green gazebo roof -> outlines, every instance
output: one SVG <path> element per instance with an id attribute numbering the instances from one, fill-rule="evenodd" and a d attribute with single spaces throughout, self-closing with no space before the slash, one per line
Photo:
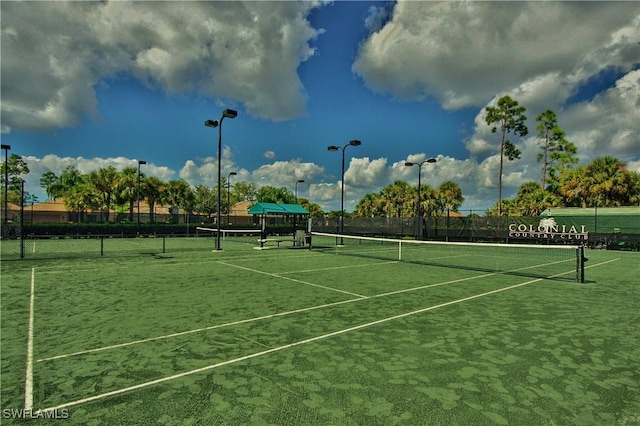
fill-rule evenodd
<path id="1" fill-rule="evenodd" d="M 301 206 L 297 204 L 282 204 L 274 203 L 258 202 L 251 207 L 248 211 L 249 214 L 256 215 L 264 214 L 297 215 L 309 215 L 309 212 Z"/>

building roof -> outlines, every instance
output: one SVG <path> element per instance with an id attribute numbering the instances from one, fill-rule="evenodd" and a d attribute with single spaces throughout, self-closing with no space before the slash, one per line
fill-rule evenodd
<path id="1" fill-rule="evenodd" d="M 262 214 L 291 215 L 309 215 L 309 212 L 301 206 L 297 204 L 282 204 L 272 203 L 258 202 L 249 209 L 248 213 L 254 215 Z"/>
<path id="2" fill-rule="evenodd" d="M 235 216 L 249 216 L 251 215 L 247 212 L 253 203 L 248 201 L 242 201 L 235 203 L 230 209 L 230 215 Z"/>

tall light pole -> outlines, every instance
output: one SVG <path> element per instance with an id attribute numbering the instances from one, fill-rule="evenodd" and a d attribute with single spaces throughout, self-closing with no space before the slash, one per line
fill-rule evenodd
<path id="1" fill-rule="evenodd" d="M 222 133 L 222 123 L 225 118 L 235 118 L 237 115 L 237 111 L 229 109 L 225 109 L 222 114 L 220 120 L 207 120 L 204 122 L 204 126 L 213 128 L 217 127 L 219 128 L 218 137 L 218 161 L 217 176 L 218 180 L 217 185 L 217 223 L 216 246 L 214 251 L 220 251 L 222 250 L 220 246 L 221 228 L 220 224 L 221 220 L 221 213 L 220 209 L 221 205 L 221 155 Z"/>
<path id="2" fill-rule="evenodd" d="M 422 221 L 421 198 L 421 168 L 423 164 L 428 163 L 435 163 L 437 160 L 434 158 L 429 158 L 419 163 L 409 162 L 405 162 L 405 166 L 412 166 L 416 165 L 419 167 L 418 182 L 418 199 L 417 216 L 418 214 L 417 226 L 416 239 L 422 239 Z"/>
<path id="3" fill-rule="evenodd" d="M 295 184 L 295 204 L 298 204 L 298 190 L 297 190 L 299 182 L 300 183 L 302 183 L 306 182 L 302 179 L 299 179 Z"/>
<path id="4" fill-rule="evenodd" d="M 143 165 L 147 165 L 146 161 L 142 160 L 138 160 L 137 186 L 137 233 L 139 237 L 140 214 L 140 185 L 141 175 L 140 166 Z"/>
<path id="5" fill-rule="evenodd" d="M 4 191 L 4 225 L 6 226 L 7 222 L 8 210 L 8 152 L 12 147 L 9 145 L 1 144 L 1 149 L 5 151 L 5 168 Z"/>
<path id="6" fill-rule="evenodd" d="M 298 189 L 297 191 L 298 185 L 299 183 L 303 183 L 306 182 L 302 179 L 300 179 L 296 181 L 295 186 L 295 204 L 298 204 Z M 297 217 L 295 214 L 293 217 L 293 225 L 294 237 L 295 239 Z"/>
<path id="7" fill-rule="evenodd" d="M 328 151 L 335 151 L 342 150 L 342 157 L 341 190 L 341 211 L 339 227 L 339 231 L 340 235 L 343 235 L 344 209 L 344 184 L 345 162 L 345 151 L 346 147 L 351 146 L 357 146 L 361 145 L 361 140 L 351 140 L 349 143 L 341 147 L 339 146 L 332 145 L 328 147 Z M 343 245 L 344 243 L 342 236 L 340 244 Z"/>
<path id="8" fill-rule="evenodd" d="M 229 224 L 230 218 L 230 211 L 231 207 L 230 200 L 230 187 L 231 189 L 230 177 L 238 174 L 235 172 L 230 172 L 228 176 L 227 183 L 227 202 L 228 206 L 227 213 L 227 224 Z"/>

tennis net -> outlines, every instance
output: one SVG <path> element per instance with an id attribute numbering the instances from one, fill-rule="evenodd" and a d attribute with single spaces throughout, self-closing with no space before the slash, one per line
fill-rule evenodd
<path id="1" fill-rule="evenodd" d="M 220 233 L 222 241 L 232 241 L 256 245 L 261 237 L 261 229 L 221 229 Z M 196 229 L 196 238 L 210 238 L 215 239 L 218 230 L 216 228 L 198 227 Z"/>
<path id="2" fill-rule="evenodd" d="M 354 256 L 390 260 L 452 268 L 544 278 L 584 282 L 584 246 L 556 245 L 537 245 L 426 241 L 406 240 L 312 232 L 311 250 L 347 256 Z"/>

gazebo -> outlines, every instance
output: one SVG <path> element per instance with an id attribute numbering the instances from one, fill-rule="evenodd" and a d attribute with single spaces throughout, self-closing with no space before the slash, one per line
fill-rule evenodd
<path id="1" fill-rule="evenodd" d="M 276 203 L 258 202 L 252 206 L 247 212 L 251 215 L 260 215 L 260 220 L 262 233 L 261 237 L 262 241 L 266 239 L 266 218 L 269 216 L 284 217 L 291 216 L 293 217 L 294 241 L 294 245 L 303 245 L 304 243 L 305 232 L 302 230 L 299 231 L 295 229 L 297 220 L 306 216 L 309 217 L 309 212 L 298 204 L 284 204 Z"/>

